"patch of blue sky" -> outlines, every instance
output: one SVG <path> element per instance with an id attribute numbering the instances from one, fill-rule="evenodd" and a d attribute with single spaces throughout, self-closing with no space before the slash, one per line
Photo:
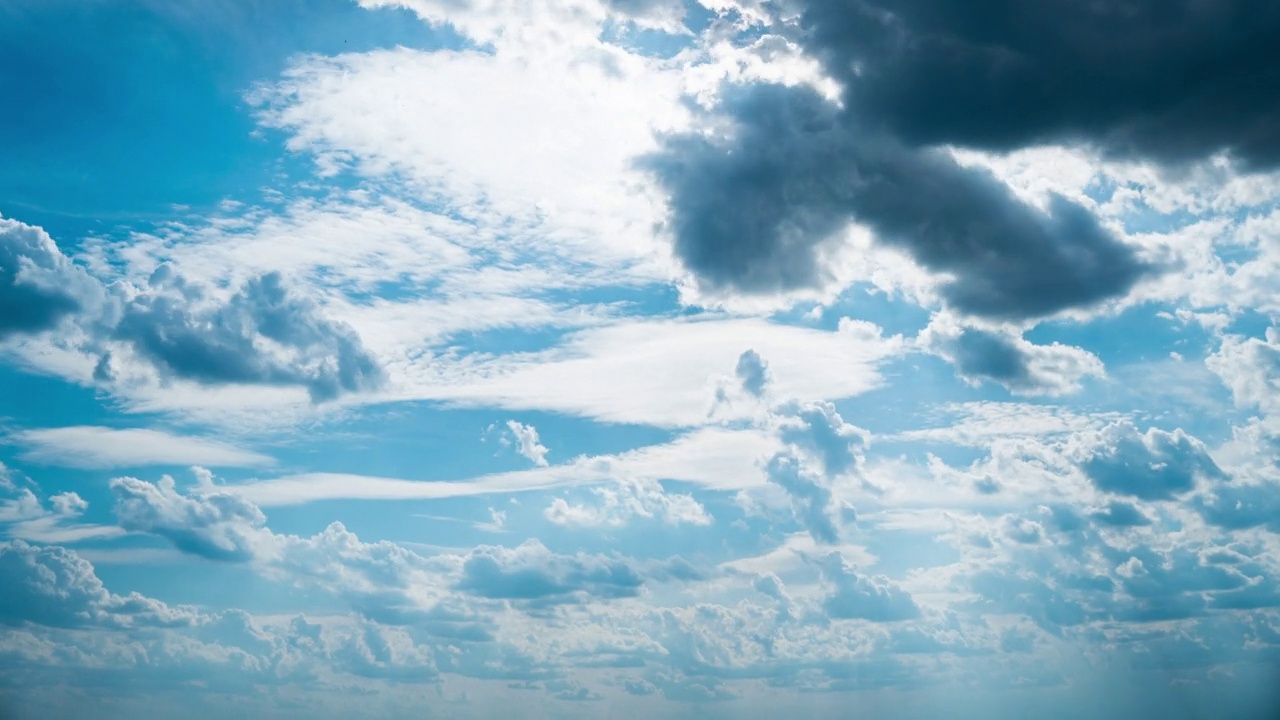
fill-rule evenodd
<path id="1" fill-rule="evenodd" d="M 1198 359 L 1211 349 L 1212 335 L 1201 327 L 1169 316 L 1176 308 L 1156 303 L 1142 303 L 1128 308 L 1116 315 L 1103 315 L 1083 324 L 1072 320 L 1052 320 L 1041 323 L 1024 334 L 1025 339 L 1037 344 L 1048 344 L 1055 342 L 1086 348 L 1097 356 L 1109 367 L 1168 359 L 1170 352 L 1177 352 L 1186 357 Z"/>
<path id="2" fill-rule="evenodd" d="M 939 538 L 936 531 L 891 529 L 875 527 L 874 520 L 860 519 L 861 531 L 853 534 L 852 541 L 864 546 L 867 552 L 876 557 L 876 561 L 868 566 L 877 574 L 884 574 L 894 577 L 901 577 L 913 570 L 939 567 L 960 561 L 961 553 L 950 539 Z"/>
<path id="3" fill-rule="evenodd" d="M 836 330 L 841 320 L 846 318 L 872 322 L 881 328 L 885 335 L 902 334 L 909 337 L 913 336 L 928 325 L 931 311 L 916 304 L 882 291 L 869 283 L 858 282 L 846 289 L 833 301 L 822 306 L 804 304 L 774 314 L 775 320 L 832 331 Z"/>
<path id="4" fill-rule="evenodd" d="M 0 169 L 0 211 L 42 226 L 68 247 L 79 237 L 119 225 L 171 218 L 175 206 L 212 208 L 225 199 L 254 198 L 260 189 L 297 170 L 296 159 L 283 151 L 283 145 L 260 133 L 245 95 L 258 82 L 275 80 L 291 58 L 301 53 L 354 52 L 399 45 L 428 49 L 462 47 L 465 41 L 449 30 L 415 21 L 407 10 L 389 9 L 370 12 L 343 0 L 235 5 L 205 0 L 187 3 L 78 3 L 59 0 L 45 3 L 7 3 L 0 7 L 0 94 L 14 111 L 0 116 L 0 144 L 6 148 L 6 163 Z"/>

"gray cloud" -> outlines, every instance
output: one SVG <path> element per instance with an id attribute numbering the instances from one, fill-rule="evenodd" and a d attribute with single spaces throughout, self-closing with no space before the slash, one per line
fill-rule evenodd
<path id="1" fill-rule="evenodd" d="M 1080 465 L 1086 474 L 1100 490 L 1150 500 L 1168 499 L 1193 489 L 1199 478 L 1225 478 L 1200 441 L 1180 430 L 1169 432 L 1153 428 L 1142 434 L 1129 423 L 1115 423 L 1100 433 L 1100 443 Z"/>
<path id="2" fill-rule="evenodd" d="M 464 562 L 458 588 L 481 597 L 529 602 L 536 605 L 580 602 L 587 598 L 606 599 L 638 596 L 644 579 L 631 564 L 623 560 L 591 555 L 566 556 L 552 553 L 535 539 L 512 549 L 500 547 L 482 546 L 471 552 Z"/>
<path id="3" fill-rule="evenodd" d="M 668 191 L 676 252 L 686 267 L 708 286 L 750 292 L 771 292 L 819 285 L 827 280 L 826 257 L 831 239 L 854 219 L 872 228 L 880 240 L 906 249 L 923 267 L 951 276 L 940 289 L 949 306 L 969 314 L 995 318 L 1030 318 L 1097 303 L 1124 293 L 1152 268 L 1101 226 L 1089 211 L 1061 197 L 1053 196 L 1047 213 L 1023 203 L 988 172 L 961 167 L 943 150 L 910 147 L 893 135 L 893 127 L 871 122 L 836 107 L 809 88 L 761 84 L 726 89 L 721 109 L 734 120 L 728 139 L 715 140 L 698 133 L 666 137 L 662 151 L 641 161 Z"/>
<path id="4" fill-rule="evenodd" d="M 1012 393 L 1027 396 L 1059 396 L 1079 390 L 1083 377 L 1104 375 L 1103 365 L 1096 356 L 1083 349 L 1055 343 L 1046 346 L 1030 343 L 1017 334 L 964 326 L 949 326 L 944 322 L 935 321 L 919 338 L 926 350 L 949 360 L 961 378 L 973 385 L 986 381 L 998 382 Z"/>
<path id="5" fill-rule="evenodd" d="M 314 401 L 329 400 L 344 392 L 372 389 L 382 383 L 382 370 L 349 326 L 323 318 L 314 304 L 290 294 L 278 273 L 269 273 L 250 280 L 225 303 L 204 303 L 204 289 L 187 282 L 167 264 L 153 274 L 145 291 L 127 304 L 114 334 L 156 365 L 165 375 L 207 383 L 244 383 L 305 386 Z"/>
<path id="6" fill-rule="evenodd" d="M 1084 142 L 1116 155 L 1176 163 L 1224 151 L 1255 167 L 1271 167 L 1280 162 L 1280 99 L 1264 89 L 1280 86 L 1280 8 L 1267 0 L 1134 0 L 1122 3 L 1087 3 L 1059 0 L 1025 3 L 1014 0 L 848 0 L 844 2 L 804 1 L 799 40 L 845 87 L 845 102 L 874 126 L 890 128 L 895 137 L 913 146 L 959 145 L 1001 151 L 1045 143 Z"/>
<path id="7" fill-rule="evenodd" d="M 95 304 L 103 301 L 104 294 L 102 286 L 61 252 L 52 239 L 41 229 L 13 220 L 0 217 L 0 340 L 19 333 L 35 333 L 52 329 L 63 319 L 89 309 Z"/>
<path id="8" fill-rule="evenodd" d="M 743 390 L 755 397 L 761 397 L 769 381 L 768 366 L 761 356 L 753 350 L 747 350 L 741 354 L 735 367 L 735 374 L 741 383 Z"/>
<path id="9" fill-rule="evenodd" d="M 0 595 L 0 624 L 20 624 L 28 622 L 57 627 L 174 627 L 190 625 L 196 620 L 196 612 L 190 608 L 171 608 L 162 602 L 134 593 L 124 596 L 113 594 L 104 587 L 91 564 L 73 551 L 58 546 L 36 547 L 19 540 L 0 543 L 0 583 L 5 589 Z"/>
<path id="10" fill-rule="evenodd" d="M 872 578 L 861 574 L 846 564 L 838 553 L 829 553 L 821 559 L 822 574 L 830 586 L 830 593 L 826 596 L 823 606 L 830 617 L 844 619 L 859 618 L 877 622 L 888 622 L 915 618 L 920 615 L 920 610 L 909 593 L 882 577 Z"/>

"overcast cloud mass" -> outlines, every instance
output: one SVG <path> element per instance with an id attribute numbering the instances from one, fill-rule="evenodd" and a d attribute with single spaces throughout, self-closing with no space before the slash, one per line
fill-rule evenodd
<path id="1" fill-rule="evenodd" d="M 1270 720 L 1280 714 L 1280 47 L 1280 5 L 1262 0 L 319 0 L 307 3 L 0 0 L 0 545 L 0 718 L 637 718 L 1126 718 Z"/>

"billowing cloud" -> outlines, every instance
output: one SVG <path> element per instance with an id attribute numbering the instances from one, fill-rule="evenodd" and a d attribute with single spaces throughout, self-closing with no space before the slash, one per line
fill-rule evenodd
<path id="1" fill-rule="evenodd" d="M 914 146 L 957 145 L 1001 151 L 1042 144 L 1084 142 L 1114 154 L 1174 163 L 1226 152 L 1256 167 L 1280 163 L 1280 106 L 1275 98 L 1255 89 L 1280 82 L 1280 55 L 1269 38 L 1280 30 L 1280 11 L 1264 0 L 1231 0 L 1222 3 L 1138 1 L 1119 6 L 1054 0 L 1026 6 L 1003 0 L 975 6 L 950 0 L 859 0 L 847 3 L 804 2 L 800 23 L 807 31 L 801 40 L 845 86 L 845 100 L 873 125 L 889 127 L 899 139 Z M 1168 82 L 1178 72 L 1193 72 L 1186 82 Z"/>
<path id="2" fill-rule="evenodd" d="M 767 364 L 755 350 L 746 350 L 739 358 L 735 368 L 735 375 L 740 382 L 743 390 L 749 394 L 756 397 L 762 396 L 769 381 Z"/>
<path id="3" fill-rule="evenodd" d="M 869 577 L 859 573 L 837 553 L 829 553 L 820 559 L 823 576 L 831 589 L 823 601 L 823 607 L 830 617 L 844 619 L 863 619 L 875 622 L 888 622 L 911 619 L 920 616 L 920 610 L 911 595 L 883 577 Z"/>
<path id="4" fill-rule="evenodd" d="M 750 292 L 771 292 L 825 285 L 831 278 L 830 262 L 842 232 L 856 221 L 871 228 L 880 240 L 909 251 L 920 265 L 951 278 L 942 282 L 941 295 L 952 308 L 966 314 L 1011 319 L 1048 315 L 1069 308 L 1093 305 L 1123 294 L 1152 269 L 1081 206 L 1058 196 L 1044 210 L 1024 204 L 1008 188 L 983 171 L 961 167 L 944 151 L 911 149 L 802 86 L 757 85 L 726 90 L 723 109 L 734 121 L 727 137 L 676 134 L 667 138 L 663 152 L 643 161 L 669 193 L 676 255 L 704 284 Z"/>
<path id="5" fill-rule="evenodd" d="M 713 521 L 704 506 L 688 494 L 667 492 L 657 480 L 647 479 L 620 480 L 606 485 L 591 488 L 591 495 L 595 498 L 594 502 L 571 502 L 563 498 L 555 498 L 544 512 L 544 516 L 554 524 L 573 527 L 622 527 L 638 519 L 658 519 L 669 524 L 709 525 Z"/>
<path id="6" fill-rule="evenodd" d="M 590 555 L 566 556 L 554 554 L 537 541 L 529 541 L 515 548 L 481 546 L 470 553 L 463 563 L 458 588 L 484 598 L 522 601 L 534 604 L 552 604 L 582 601 L 589 598 L 606 599 L 638 596 L 644 579 L 633 566 L 622 560 Z"/>
<path id="7" fill-rule="evenodd" d="M 43 229 L 0 216 L 0 340 L 19 333 L 35 333 L 52 329 L 64 318 L 95 309 L 106 298 L 101 284 L 69 259 Z"/>
<path id="8" fill-rule="evenodd" d="M 1209 455 L 1203 443 L 1179 429 L 1171 432 L 1153 428 L 1142 434 L 1132 424 L 1123 422 L 1110 425 L 1097 434 L 1097 445 L 1081 463 L 1082 470 L 1098 488 L 1105 491 L 1150 500 L 1168 499 L 1193 490 L 1200 479 L 1220 479 L 1224 474 Z"/>
<path id="9" fill-rule="evenodd" d="M 314 304 L 289 292 L 278 273 L 269 273 L 250 280 L 224 303 L 206 299 L 206 289 L 188 282 L 170 266 L 162 265 L 149 279 L 148 286 L 125 306 L 122 319 L 112 334 L 156 365 L 164 376 L 210 384 L 233 383 L 303 386 L 315 401 L 329 400 L 340 394 L 375 388 L 384 380 L 381 366 L 364 348 L 357 334 L 349 326 L 323 317 Z"/>
<path id="10" fill-rule="evenodd" d="M 103 585 L 92 565 L 73 551 L 58 546 L 40 547 L 18 540 L 0 543 L 0 575 L 6 591 L 0 595 L 0 625 L 29 622 L 59 627 L 130 627 L 191 625 L 195 619 L 195 611 L 189 608 L 172 608 L 162 602 L 133 593 L 123 596 L 111 593 Z"/>
<path id="11" fill-rule="evenodd" d="M 168 540 L 183 551 L 214 560 L 245 561 L 254 556 L 256 547 L 269 532 L 264 529 L 265 517 L 255 505 L 237 496 L 215 491 L 191 495 L 179 494 L 173 477 L 165 476 L 156 484 L 129 477 L 116 478 L 109 484 L 116 500 L 115 511 L 120 525 L 127 530 L 154 534 Z"/>

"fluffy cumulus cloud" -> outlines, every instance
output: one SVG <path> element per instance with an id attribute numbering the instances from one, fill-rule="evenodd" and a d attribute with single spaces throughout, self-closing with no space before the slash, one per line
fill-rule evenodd
<path id="1" fill-rule="evenodd" d="M 1213 462 L 1202 442 L 1180 430 L 1169 432 L 1153 427 L 1143 434 L 1129 423 L 1115 423 L 1096 434 L 1097 445 L 1082 462 L 1081 468 L 1099 490 L 1151 500 L 1166 499 L 1194 490 L 1198 482 L 1223 478 L 1223 471 Z"/>
<path id="2" fill-rule="evenodd" d="M 837 553 L 829 553 L 820 559 L 823 575 L 830 587 L 830 591 L 823 601 L 823 606 L 830 617 L 844 619 L 862 619 L 874 622 L 887 622 L 911 619 L 920 615 L 920 609 L 909 594 L 883 577 L 872 578 L 859 573 Z"/>
<path id="3" fill-rule="evenodd" d="M 169 540 L 181 550 L 214 560 L 243 561 L 254 556 L 257 545 L 266 533 L 264 527 L 266 518 L 256 506 L 234 495 L 218 492 L 185 495 L 178 492 L 174 478 L 166 475 L 156 484 L 129 477 L 118 478 L 111 481 L 111 488 L 116 500 L 115 512 L 122 527 L 128 530 L 154 534 Z"/>
<path id="4" fill-rule="evenodd" d="M 52 329 L 65 318 L 84 312 L 98 310 L 105 299 L 102 285 L 60 251 L 51 237 L 43 229 L 0 216 L 0 339 L 20 334 L 36 333 Z"/>
<path id="5" fill-rule="evenodd" d="M 146 287 L 125 305 L 122 318 L 112 336 L 154 364 L 164 376 L 210 384 L 231 383 L 304 386 L 313 400 L 324 401 L 343 393 L 376 388 L 383 379 L 382 369 L 350 327 L 324 318 L 314 304 L 291 294 L 278 273 L 269 273 L 247 281 L 241 289 L 223 302 L 207 298 L 207 289 L 187 281 L 166 264 L 151 274 Z"/>
<path id="6" fill-rule="evenodd" d="M 104 627 L 159 627 L 189 625 L 195 621 L 196 613 L 192 608 L 172 608 L 163 603 L 134 593 L 122 596 L 109 592 L 98 577 L 92 565 L 73 551 L 60 547 L 38 547 L 19 540 L 0 543 L 0 577 L 4 578 L 6 590 L 0 602 L 0 622 L 11 624 L 29 622 L 59 627 L 99 626 Z"/>
<path id="7" fill-rule="evenodd" d="M 537 541 L 529 541 L 515 548 L 481 546 L 468 555 L 463 562 L 458 588 L 484 598 L 520 601 L 536 604 L 549 603 L 578 602 L 592 598 L 624 598 L 638 595 L 643 584 L 643 578 L 633 566 L 622 560 L 598 556 L 558 557 Z"/>

